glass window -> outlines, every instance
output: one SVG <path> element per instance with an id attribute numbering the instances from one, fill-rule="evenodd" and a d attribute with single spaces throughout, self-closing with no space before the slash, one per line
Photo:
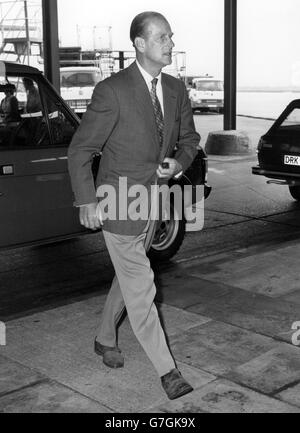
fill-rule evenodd
<path id="1" fill-rule="evenodd" d="M 0 87 L 0 148 L 15 147 L 32 147 L 44 145 L 49 145 L 49 137 L 48 130 L 43 111 L 39 89 L 37 84 L 34 80 L 27 77 L 8 77 L 8 82 Z"/>
<path id="2" fill-rule="evenodd" d="M 0 149 L 32 147 L 68 146 L 76 129 L 77 125 L 55 93 L 43 85 L 39 86 L 34 80 L 26 77 L 9 77 L 9 82 L 5 85 L 0 86 Z M 50 127 L 51 135 L 49 132 Z"/>
<path id="3" fill-rule="evenodd" d="M 45 98 L 46 109 L 48 114 L 51 137 L 53 145 L 62 145 L 67 146 L 71 141 L 74 133 L 77 127 L 77 125 L 73 119 L 67 111 L 63 104 L 53 92 L 47 88 L 42 86 L 42 90 Z"/>
<path id="4" fill-rule="evenodd" d="M 61 72 L 61 86 L 64 87 L 70 88 L 71 87 L 94 87 L 101 79 L 101 74 L 100 72 L 92 71 L 86 71 L 76 72 L 72 71 L 74 72 Z"/>
<path id="5" fill-rule="evenodd" d="M 289 126 L 300 126 L 300 109 L 298 108 L 296 108 L 290 113 L 282 123 L 281 125 L 282 127 Z"/>
<path id="6" fill-rule="evenodd" d="M 196 90 L 203 91 L 210 91 L 214 92 L 215 91 L 223 91 L 223 82 L 214 80 L 209 81 L 205 80 L 207 81 L 197 81 L 195 82 L 195 86 Z"/>
<path id="7" fill-rule="evenodd" d="M 300 108 L 294 108 L 276 129 L 276 134 L 285 135 L 283 136 L 288 137 L 291 139 L 297 139 L 297 142 L 299 142 L 300 122 Z"/>

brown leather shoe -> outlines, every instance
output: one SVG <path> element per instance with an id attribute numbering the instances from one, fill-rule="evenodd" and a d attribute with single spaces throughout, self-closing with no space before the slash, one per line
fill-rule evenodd
<path id="1" fill-rule="evenodd" d="M 169 399 L 172 400 L 176 399 L 186 394 L 190 393 L 193 389 L 191 385 L 184 379 L 178 369 L 175 368 L 165 375 L 161 377 L 162 385 Z"/>
<path id="2" fill-rule="evenodd" d="M 107 366 L 114 369 L 118 368 L 122 368 L 124 365 L 124 358 L 119 349 L 119 348 L 115 347 L 111 347 L 105 346 L 95 340 L 94 343 L 94 350 L 96 354 L 103 357 L 103 363 Z"/>

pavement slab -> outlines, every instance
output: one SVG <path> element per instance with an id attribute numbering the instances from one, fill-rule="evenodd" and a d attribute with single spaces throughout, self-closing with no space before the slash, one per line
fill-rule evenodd
<path id="1" fill-rule="evenodd" d="M 184 309 L 199 303 L 206 303 L 223 296 L 230 292 L 231 287 L 191 276 L 187 270 L 180 271 L 172 270 L 174 271 L 165 272 L 158 275 L 156 279 L 157 291 L 157 300 L 179 308 Z"/>
<path id="2" fill-rule="evenodd" d="M 112 412 L 105 407 L 78 393 L 59 384 L 51 382 L 47 382 L 26 388 L 0 398 L 0 413 L 109 413 Z"/>
<path id="3" fill-rule="evenodd" d="M 292 324 L 300 319 L 300 312 L 299 305 L 293 302 L 286 302 L 281 299 L 276 299 L 238 289 L 233 287 L 231 291 L 223 296 L 212 300 L 206 303 L 202 303 L 189 307 L 188 310 L 192 312 L 201 314 L 219 321 L 223 321 L 227 323 L 265 335 L 273 337 L 291 343 L 292 335 L 295 331 L 292 328 Z"/>
<path id="4" fill-rule="evenodd" d="M 233 381 L 257 390 L 265 394 L 273 394 L 277 392 L 281 389 L 300 381 L 300 348 L 286 344 L 280 343 L 277 347 L 233 369 L 224 376 Z"/>
<path id="5" fill-rule="evenodd" d="M 20 388 L 27 387 L 32 384 L 39 382 L 45 379 L 46 377 L 38 372 L 26 367 L 19 363 L 12 361 L 6 357 L 0 356 L 0 396 L 5 394 L 16 390 Z"/>
<path id="6" fill-rule="evenodd" d="M 224 212 L 246 217 L 251 217 L 260 218 L 284 211 L 290 211 L 295 207 L 292 200 L 286 202 L 284 206 L 278 196 L 278 186 L 263 185 L 260 178 L 256 185 L 249 179 L 241 179 L 241 175 L 237 170 L 234 174 L 234 166 L 229 166 L 223 176 L 225 181 L 226 176 L 232 180 L 232 185 L 228 185 L 227 188 L 223 188 L 223 179 L 221 182 L 216 180 L 217 184 L 222 186 L 213 189 L 213 196 L 209 199 L 205 207 L 209 210 Z M 244 164 L 244 169 L 251 175 L 251 167 L 256 164 L 249 162 L 249 164 Z M 255 206 L 252 205 L 255 201 Z"/>
<path id="7" fill-rule="evenodd" d="M 35 314 L 8 322 L 7 327 L 8 339 L 10 334 L 16 331 L 20 334 L 26 333 L 25 329 L 43 336 L 49 338 L 53 335 L 63 336 L 67 339 L 70 339 L 70 335 L 74 334 L 74 323 L 77 323 L 76 336 L 79 339 L 88 332 L 90 333 L 90 339 L 93 339 L 99 322 L 106 297 L 106 295 L 100 295 L 100 296 L 89 298 L 82 301 Z M 206 323 L 212 319 L 199 314 L 195 314 L 166 304 L 157 303 L 157 308 L 166 329 L 166 331 L 169 336 L 196 326 Z M 124 338 L 129 332 L 135 339 L 128 321 L 129 320 L 125 320 L 120 329 L 125 328 Z M 73 344 L 69 340 L 67 343 Z"/>
<path id="8" fill-rule="evenodd" d="M 272 216 L 265 217 L 265 220 L 268 221 L 275 223 L 294 226 L 299 228 L 300 224 L 300 209 L 296 209 L 292 211 L 294 212 L 290 212 Z"/>
<path id="9" fill-rule="evenodd" d="M 249 221 L 218 227 L 212 229 L 205 227 L 197 237 L 194 233 L 188 233 L 186 236 L 182 246 L 173 261 L 176 263 L 188 262 L 190 258 L 197 257 L 204 258 L 208 254 L 212 255 L 222 251 L 232 251 L 236 249 L 259 245 L 263 247 L 267 242 L 278 243 L 289 238 L 293 240 L 299 238 L 300 232 L 300 228 L 278 224 L 274 224 L 263 219 L 254 219 Z"/>
<path id="10" fill-rule="evenodd" d="M 284 401 L 292 404 L 300 408 L 300 383 L 299 383 L 294 386 L 292 386 L 285 390 L 277 394 L 276 397 Z"/>
<path id="11" fill-rule="evenodd" d="M 278 246 L 272 251 L 267 251 L 246 257 L 229 259 L 221 263 L 215 265 L 214 272 L 203 272 L 202 268 L 195 273 L 191 273 L 192 276 L 199 276 L 211 281 L 221 281 L 226 284 L 256 293 L 264 294 L 271 297 L 277 297 L 285 295 L 300 289 L 300 276 L 298 267 L 300 250 L 300 245 L 292 244 L 293 245 Z"/>
<path id="12" fill-rule="evenodd" d="M 114 411 L 119 413 L 128 412 L 137 412 L 146 411 L 155 404 L 165 403 L 168 399 L 161 386 L 160 381 L 150 363 L 143 360 L 138 359 L 133 362 L 126 362 L 125 368 L 113 371 L 103 366 L 103 364 L 99 363 L 98 371 L 88 377 L 81 374 L 80 376 L 69 378 L 68 382 L 75 389 L 81 390 L 85 395 L 108 406 Z M 182 363 L 178 363 L 178 367 L 185 378 L 197 389 L 216 379 L 215 376 L 199 369 L 194 368 Z"/>
<path id="13" fill-rule="evenodd" d="M 247 217 L 237 215 L 226 213 L 210 210 L 205 210 L 205 222 L 204 224 L 206 229 L 211 229 L 217 227 L 222 227 L 228 225 L 233 225 L 239 223 L 246 222 L 244 221 L 249 221 L 249 218 Z"/>
<path id="14" fill-rule="evenodd" d="M 287 295 L 280 297 L 281 300 L 284 301 L 292 303 L 297 304 L 300 304 L 300 290 L 295 291 Z M 298 305 L 299 310 L 300 308 L 300 306 Z M 300 318 L 300 313 L 299 316 Z"/>
<path id="15" fill-rule="evenodd" d="M 178 400 L 171 401 L 164 404 L 157 405 L 151 409 L 153 413 L 201 413 L 205 412 L 214 413 L 300 413 L 300 409 L 294 406 L 276 399 L 265 396 L 227 380 L 217 380 L 185 396 Z"/>
<path id="16" fill-rule="evenodd" d="M 215 321 L 211 321 L 198 327 L 191 328 L 180 335 L 175 336 L 171 341 L 172 350 L 175 358 L 196 368 L 202 369 L 212 374 L 218 375 L 222 375 L 262 354 L 267 352 L 276 346 L 276 342 L 270 338 L 224 323 Z"/>
<path id="17" fill-rule="evenodd" d="M 201 326 L 211 321 L 210 318 L 199 314 L 195 314 L 166 304 L 159 304 L 158 302 L 157 307 L 161 320 L 163 326 L 168 337 L 170 338 L 175 335 L 179 334 L 189 329 L 196 327 Z"/>
<path id="18" fill-rule="evenodd" d="M 162 402 L 167 398 L 161 386 L 160 381 L 155 370 L 132 332 L 128 319 L 126 318 L 119 330 L 119 336 L 120 346 L 125 356 L 125 369 L 110 370 L 102 362 L 102 358 L 93 353 L 93 341 L 101 312 L 106 296 L 100 296 L 11 321 L 7 323 L 7 346 L 3 348 L 4 355 L 27 367 L 32 368 L 51 379 L 115 411 L 125 411 L 133 412 L 145 409 L 160 401 Z M 172 338 L 179 333 L 204 325 L 209 322 L 209 318 L 166 305 L 159 304 L 158 309 L 163 318 L 168 337 Z M 216 379 L 212 374 L 179 362 L 179 367 L 183 374 L 197 387 Z"/>

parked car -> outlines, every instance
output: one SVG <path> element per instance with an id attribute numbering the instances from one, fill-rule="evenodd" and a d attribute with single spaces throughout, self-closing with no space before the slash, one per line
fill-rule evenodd
<path id="1" fill-rule="evenodd" d="M 0 122 L 0 249 L 55 241 L 90 233 L 79 224 L 78 211 L 73 205 L 73 196 L 67 166 L 67 149 L 80 120 L 74 112 L 42 74 L 39 70 L 25 65 L 1 62 L 0 71 L 5 70 L 5 77 L 2 77 L 2 83 L 8 82 L 19 83 L 24 97 L 22 78 L 31 79 L 39 97 L 40 105 L 35 112 L 26 112 L 27 100 L 19 103 L 20 121 L 8 123 Z M 159 225 L 149 255 L 158 260 L 167 260 L 177 252 L 183 240 L 187 226 L 185 220 L 175 221 L 173 214 Z M 180 185 L 189 184 L 195 189 L 197 185 L 203 185 L 205 197 L 209 196 L 210 188 L 207 184 L 207 157 L 201 149 L 191 166 L 180 180 Z M 93 169 L 96 175 L 101 155 L 95 155 Z M 0 92 L 0 100 L 5 96 Z"/>
<path id="2" fill-rule="evenodd" d="M 274 183 L 280 185 L 288 185 L 291 196 L 296 200 L 300 200 L 300 99 L 292 101 L 278 118 L 267 133 L 261 137 L 257 148 L 258 160 L 258 166 L 252 168 L 252 174 L 264 176 L 269 179 L 267 183 Z"/>
<path id="3" fill-rule="evenodd" d="M 90 103 L 93 91 L 97 83 L 103 79 L 102 72 L 98 67 L 88 66 L 74 66 L 70 67 L 64 67 L 60 68 L 61 96 L 79 116 L 85 112 L 89 103 Z"/>

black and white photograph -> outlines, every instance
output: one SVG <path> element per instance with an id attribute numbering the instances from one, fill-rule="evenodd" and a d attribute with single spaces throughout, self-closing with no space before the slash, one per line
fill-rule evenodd
<path id="1" fill-rule="evenodd" d="M 127 0 L 0 0 L 0 413 L 27 414 L 101 414 L 99 428 L 122 431 L 199 431 L 209 425 L 205 414 L 233 414 L 300 413 L 300 73 L 300 0 Z"/>

